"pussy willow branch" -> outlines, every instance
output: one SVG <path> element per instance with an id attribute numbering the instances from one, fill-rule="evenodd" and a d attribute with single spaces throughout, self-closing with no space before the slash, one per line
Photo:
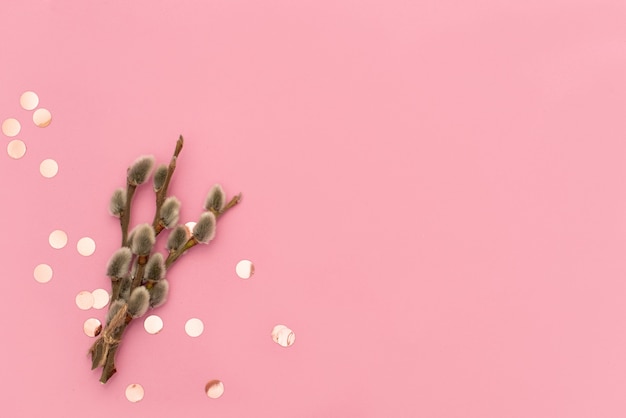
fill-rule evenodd
<path id="1" fill-rule="evenodd" d="M 90 350 L 92 357 L 92 369 L 102 366 L 103 370 L 100 380 L 104 385 L 116 372 L 115 363 L 115 356 L 125 330 L 132 321 L 132 316 L 124 311 L 122 323 L 114 325 L 114 329 L 105 329 L 92 346 Z M 160 220 L 160 210 L 167 196 L 169 184 L 176 167 L 177 159 L 183 147 L 184 141 L 182 136 L 180 136 L 169 164 L 165 180 L 162 187 L 156 191 L 156 207 L 154 220 L 152 225 L 156 237 L 164 228 Z M 123 211 L 120 215 L 120 221 L 122 233 L 122 247 L 129 246 L 128 237 L 132 200 L 137 186 L 127 180 L 126 202 Z M 150 254 L 135 256 L 136 269 L 131 286 L 131 291 L 142 285 L 144 270 Z M 200 243 L 192 236 L 182 247 L 175 251 L 170 252 L 165 263 L 166 272 L 173 265 L 184 252 Z M 241 193 L 231 199 L 220 212 L 210 208 L 217 219 L 241 201 Z M 119 287 L 121 283 L 121 279 L 112 282 L 113 297 L 112 302 L 119 297 Z M 133 267 L 131 262 L 131 272 Z M 109 324 L 107 328 L 113 325 Z"/>

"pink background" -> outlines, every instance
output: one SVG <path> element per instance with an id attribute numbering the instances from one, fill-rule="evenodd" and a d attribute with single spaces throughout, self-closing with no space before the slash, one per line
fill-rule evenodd
<path id="1" fill-rule="evenodd" d="M 626 2 L 588 0 L 478 1 L 473 2 L 376 0 L 302 1 L 3 1 L 0 10 L 0 118 L 20 119 L 28 153 L 17 161 L 0 152 L 3 234 L 2 249 L 2 416 L 10 417 L 214 416 L 219 417 L 626 417 L 626 123 Z M 89 316 L 104 318 L 105 310 L 79 311 L 73 300 L 78 291 L 109 287 L 104 265 L 119 243 L 118 221 L 107 214 L 109 194 L 124 183 L 126 167 L 141 153 L 167 161 L 179 133 L 187 139 L 171 189 L 183 202 L 182 221 L 196 220 L 210 185 L 219 181 L 230 195 L 243 191 L 244 202 L 220 221 L 215 243 L 191 252 L 171 271 L 172 291 L 169 303 L 155 311 L 166 323 L 160 335 L 148 335 L 137 322 L 128 330 L 118 357 L 118 374 L 104 387 L 85 354 L 92 340 L 83 334 L 82 324 Z M 46 129 L 36 128 L 18 102 L 22 91 L 34 90 L 54 117 Z M 284 349 L 270 339 L 271 327 L 283 322 L 296 332 L 296 344 Z M 139 189 L 133 224 L 152 216 L 151 190 Z M 233 267 L 241 258 L 254 261 L 257 273 L 248 281 L 237 278 Z M 80 257 L 74 246 L 82 236 L 92 236 L 98 245 L 93 257 Z M 69 244 L 59 251 L 48 246 L 48 234 L 56 228 L 68 231 Z M 46 262 L 54 268 L 53 280 L 44 285 L 33 280 L 33 267 Z M 55 179 L 44 179 L 38 171 L 40 161 L 54 157 L 61 167 Z M 184 322 L 193 316 L 205 321 L 204 335 L 194 339 L 184 333 Z M 217 401 L 204 396 L 204 383 L 221 378 L 227 391 Z M 123 392 L 130 383 L 142 383 L 147 394 L 140 403 L 128 403 Z"/>

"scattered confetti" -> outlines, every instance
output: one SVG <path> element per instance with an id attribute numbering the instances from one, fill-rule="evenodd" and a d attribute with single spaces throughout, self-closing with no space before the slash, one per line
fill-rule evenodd
<path id="1" fill-rule="evenodd" d="M 101 321 L 95 318 L 88 318 L 84 323 L 84 327 L 83 329 L 85 334 L 90 337 L 95 337 L 99 335 L 102 329 L 102 326 Z"/>
<path id="2" fill-rule="evenodd" d="M 66 246 L 68 239 L 67 235 L 64 231 L 60 230 L 54 230 L 49 236 L 49 243 L 51 247 L 56 249 L 60 249 Z"/>
<path id="3" fill-rule="evenodd" d="M 33 275 L 36 281 L 40 283 L 45 283 L 49 282 L 52 278 L 53 274 L 53 270 L 49 265 L 45 264 L 40 264 L 35 267 Z"/>
<path id="4" fill-rule="evenodd" d="M 5 120 L 4 120 L 2 124 L 2 133 L 8 137 L 13 137 L 19 134 L 20 130 L 21 130 L 21 126 L 18 120 L 13 118 L 9 118 Z"/>
<path id="5" fill-rule="evenodd" d="M 39 99 L 38 95 L 34 92 L 30 91 L 26 91 L 21 95 L 20 100 L 20 104 L 23 109 L 28 110 L 33 110 L 37 107 L 39 103 Z"/>
<path id="6" fill-rule="evenodd" d="M 47 127 L 51 122 L 52 116 L 49 110 L 48 110 L 44 108 L 38 108 L 33 114 L 33 121 L 35 125 L 41 128 Z"/>
<path id="7" fill-rule="evenodd" d="M 242 260 L 237 263 L 236 268 L 236 273 L 239 277 L 243 279 L 247 279 L 251 277 L 254 273 L 254 266 L 252 262 L 248 260 Z"/>
<path id="8" fill-rule="evenodd" d="M 92 238 L 86 237 L 80 238 L 77 244 L 77 250 L 79 254 L 84 256 L 88 256 L 92 255 L 95 251 L 96 246 L 95 242 Z"/>
<path id="9" fill-rule="evenodd" d="M 150 315 L 145 319 L 144 323 L 144 327 L 146 331 L 150 334 L 156 334 L 160 332 L 163 328 L 163 322 L 161 318 L 159 316 L 155 315 Z"/>
<path id="10" fill-rule="evenodd" d="M 205 391 L 207 395 L 209 398 L 216 399 L 222 396 L 224 392 L 224 383 L 219 380 L 210 380 L 205 386 Z"/>
<path id="11" fill-rule="evenodd" d="M 139 384 L 132 384 L 128 386 L 127 387 L 125 393 L 127 399 L 131 402 L 138 402 L 142 400 L 144 396 L 144 388 Z"/>
<path id="12" fill-rule="evenodd" d="M 190 236 L 191 235 L 196 224 L 196 222 L 191 221 L 184 224 L 187 229 Z"/>
<path id="13" fill-rule="evenodd" d="M 46 159 L 40 163 L 40 171 L 41 175 L 47 178 L 51 178 L 56 176 L 58 172 L 59 166 L 58 168 L 58 164 L 55 160 L 51 159 Z"/>
<path id="14" fill-rule="evenodd" d="M 188 335 L 192 337 L 196 337 L 200 336 L 203 332 L 204 328 L 203 322 L 200 319 L 196 318 L 191 318 L 186 322 L 185 327 L 185 331 Z"/>
<path id="15" fill-rule="evenodd" d="M 7 146 L 7 153 L 11 158 L 16 159 L 20 159 L 25 155 L 26 151 L 26 146 L 24 142 L 18 139 L 16 139 L 9 142 Z"/>
<path id="16" fill-rule="evenodd" d="M 75 299 L 76 304 L 79 308 L 83 310 L 87 310 L 93 307 L 94 303 L 94 297 L 92 293 L 87 291 L 82 291 L 77 294 L 77 295 Z"/>
<path id="17" fill-rule="evenodd" d="M 92 293 L 91 291 L 94 301 L 93 304 L 93 308 L 96 309 L 101 309 L 105 307 L 109 302 L 110 295 L 109 294 L 105 289 L 95 289 Z"/>
<path id="18" fill-rule="evenodd" d="M 273 329 L 271 334 L 272 338 L 275 342 L 283 347 L 288 347 L 292 345 L 295 341 L 295 335 L 293 331 L 284 325 L 276 325 Z"/>

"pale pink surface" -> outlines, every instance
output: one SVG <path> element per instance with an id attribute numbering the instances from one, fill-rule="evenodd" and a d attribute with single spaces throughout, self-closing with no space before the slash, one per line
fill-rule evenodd
<path id="1" fill-rule="evenodd" d="M 3 193 L 3 300 L 1 304 L 2 417 L 214 416 L 219 417 L 626 417 L 626 124 L 626 4 L 622 1 L 293 1 L 48 1 L 4 1 L 0 9 L 0 119 L 18 117 L 28 150 L 23 160 L 11 160 L 4 151 L 9 139 L 1 136 L 0 181 Z M 103 268 L 119 241 L 118 223 L 106 211 L 111 190 L 123 184 L 126 167 L 137 155 L 151 153 L 166 162 L 179 132 L 188 139 L 170 190 L 183 201 L 183 221 L 196 220 L 209 187 L 219 181 L 229 193 L 244 192 L 244 203 L 220 222 L 215 243 L 190 253 L 171 271 L 172 291 L 169 303 L 155 311 L 166 323 L 160 335 L 148 335 L 139 322 L 129 328 L 118 357 L 118 374 L 104 387 L 90 370 L 86 351 L 93 340 L 83 335 L 82 323 L 92 315 L 103 320 L 105 311 L 80 311 L 73 302 L 78 291 L 109 287 Z M 29 112 L 19 108 L 20 93 L 33 89 L 54 118 L 49 128 L 35 128 Z M 283 322 L 298 336 L 292 348 L 281 348 L 270 339 L 272 327 Z M 152 216 L 152 192 L 140 188 L 134 223 Z M 257 273 L 249 280 L 237 279 L 234 268 L 240 258 L 254 261 Z M 55 275 L 48 284 L 37 284 L 31 274 L 38 263 L 50 263 Z M 225 394 L 217 401 L 204 396 L 204 384 L 213 378 L 225 382 Z M 38 174 L 40 161 L 54 157 L 60 166 L 58 177 L 46 180 Z M 48 234 L 56 228 L 68 232 L 69 246 L 58 251 L 49 247 Z M 204 334 L 194 339 L 184 334 L 184 322 L 193 316 L 204 320 Z M 124 398 L 125 387 L 133 382 L 145 386 L 145 399 L 133 405 Z M 98 243 L 93 257 L 79 256 L 74 246 L 85 235 Z"/>

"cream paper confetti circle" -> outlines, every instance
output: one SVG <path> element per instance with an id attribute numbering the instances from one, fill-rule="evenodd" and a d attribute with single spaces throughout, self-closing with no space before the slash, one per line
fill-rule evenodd
<path id="1" fill-rule="evenodd" d="M 21 159 L 25 155 L 26 151 L 26 146 L 24 142 L 18 139 L 14 139 L 8 143 L 7 148 L 7 153 L 11 158 L 16 159 Z"/>
<path id="2" fill-rule="evenodd" d="M 191 318 L 186 322 L 185 327 L 185 331 L 188 335 L 192 337 L 196 337 L 200 336 L 203 332 L 204 328 L 203 322 L 200 319 L 196 318 Z"/>
<path id="3" fill-rule="evenodd" d="M 20 100 L 20 104 L 23 109 L 28 110 L 33 110 L 38 106 L 39 102 L 39 98 L 37 94 L 35 92 L 31 91 L 26 91 L 21 95 Z"/>
<path id="4" fill-rule="evenodd" d="M 46 283 L 51 280 L 53 275 L 53 271 L 51 267 L 47 264 L 40 264 L 35 267 L 33 274 L 36 281 L 40 283 Z"/>
<path id="5" fill-rule="evenodd" d="M 46 159 L 41 162 L 40 167 L 40 172 L 43 177 L 48 178 L 52 178 L 56 176 L 58 172 L 59 169 L 58 164 L 54 159 Z"/>
<path id="6" fill-rule="evenodd" d="M 51 122 L 52 116 L 49 110 L 48 110 L 44 108 L 38 108 L 33 114 L 33 121 L 37 127 L 44 128 L 48 126 Z"/>
<path id="7" fill-rule="evenodd" d="M 8 137 L 13 137 L 19 134 L 19 133 L 21 129 L 21 125 L 19 121 L 17 119 L 13 118 L 8 118 L 3 121 L 1 129 L 2 129 L 3 134 L 7 136 Z"/>
<path id="8" fill-rule="evenodd" d="M 49 236 L 49 243 L 51 247 L 56 249 L 60 249 L 66 246 L 68 239 L 67 235 L 64 231 L 60 230 L 54 230 Z"/>

